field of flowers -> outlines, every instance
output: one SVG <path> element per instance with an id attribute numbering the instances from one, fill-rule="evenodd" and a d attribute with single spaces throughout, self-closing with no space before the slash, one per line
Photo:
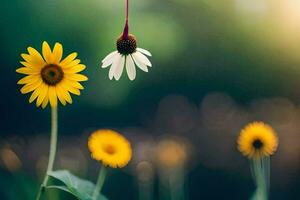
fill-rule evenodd
<path id="1" fill-rule="evenodd" d="M 295 0 L 188 0 L 184 1 L 174 0 L 161 1 L 157 0 L 87 0 L 49 0 L 41 1 L 5 0 L 1 2 L 0 39 L 2 46 L 0 52 L 2 75 L 0 81 L 3 91 L 1 96 L 0 169 L 0 200 L 120 200 L 191 200 L 206 199 L 295 200 L 300 198 L 300 81 L 300 3 Z"/>

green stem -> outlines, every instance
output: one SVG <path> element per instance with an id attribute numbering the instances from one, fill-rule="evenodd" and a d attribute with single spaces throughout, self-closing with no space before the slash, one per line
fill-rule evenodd
<path id="1" fill-rule="evenodd" d="M 102 188 L 106 177 L 106 167 L 102 166 L 99 173 L 97 182 L 93 193 L 92 200 L 97 200 L 97 199 Z"/>
<path id="2" fill-rule="evenodd" d="M 49 159 L 47 169 L 43 182 L 40 187 L 37 195 L 36 200 L 39 200 L 44 190 L 44 188 L 47 184 L 49 177 L 49 171 L 50 173 L 53 169 L 54 162 L 56 153 L 57 143 L 58 122 L 57 117 L 57 107 L 52 107 L 51 110 L 51 135 L 50 148 Z"/>
<path id="3" fill-rule="evenodd" d="M 171 172 L 169 175 L 169 187 L 171 200 L 183 200 L 185 199 L 184 192 L 184 171 L 182 166 L 176 166 Z"/>
<path id="4" fill-rule="evenodd" d="M 269 158 L 261 158 L 259 159 L 254 159 L 252 162 L 252 172 L 256 185 L 257 188 L 252 199 L 255 200 L 267 200 L 268 198 L 269 180 L 270 176 L 269 173 L 270 163 Z"/>

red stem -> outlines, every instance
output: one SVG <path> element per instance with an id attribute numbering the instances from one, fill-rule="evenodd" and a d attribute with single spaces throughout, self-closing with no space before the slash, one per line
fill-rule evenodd
<path id="1" fill-rule="evenodd" d="M 129 15 L 129 0 L 126 0 L 126 20 L 124 29 L 123 34 L 122 38 L 123 37 L 125 39 L 129 38 L 128 37 L 129 31 L 128 23 Z"/>

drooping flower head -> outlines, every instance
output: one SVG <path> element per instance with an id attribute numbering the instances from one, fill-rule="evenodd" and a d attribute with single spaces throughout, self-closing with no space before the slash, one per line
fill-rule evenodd
<path id="1" fill-rule="evenodd" d="M 272 155 L 276 150 L 278 145 L 278 138 L 275 132 L 272 128 L 272 127 L 262 122 L 255 122 L 248 124 L 241 132 L 237 141 L 239 151 L 250 159 L 258 159 Z"/>
<path id="2" fill-rule="evenodd" d="M 41 106 L 45 108 L 49 101 L 52 108 L 57 106 L 57 98 L 64 106 L 67 103 L 72 103 L 72 99 L 70 93 L 77 95 L 80 95 L 80 91 L 84 87 L 78 82 L 87 80 L 87 77 L 77 73 L 84 70 L 86 66 L 80 63 L 80 59 L 76 59 L 77 55 L 77 52 L 72 53 L 62 60 L 63 52 L 63 48 L 60 43 L 56 43 L 52 52 L 47 42 L 44 41 L 42 45 L 42 55 L 35 49 L 31 47 L 27 47 L 28 53 L 24 53 L 20 56 L 25 60 L 20 62 L 24 66 L 17 69 L 16 72 L 27 75 L 18 81 L 18 84 L 24 85 L 21 89 L 21 93 L 24 94 L 32 92 L 28 102 L 32 103 L 35 99 L 37 107 Z"/>
<path id="3" fill-rule="evenodd" d="M 100 161 L 106 166 L 108 166 L 114 168 L 120 168 L 126 166 L 131 159 L 132 155 L 132 151 L 131 146 L 128 140 L 120 134 L 112 130 L 108 130 L 104 129 L 106 130 L 98 130 L 92 133 L 88 141 L 88 147 L 91 153 L 92 158 L 98 161 Z"/>
<path id="4" fill-rule="evenodd" d="M 127 73 L 130 80 L 134 80 L 136 76 L 136 66 L 142 70 L 148 73 L 148 67 L 151 67 L 152 65 L 148 58 L 145 56 L 151 56 L 150 52 L 142 48 L 138 48 L 136 36 L 129 34 L 128 17 L 128 0 L 127 0 L 126 9 L 126 21 L 123 33 L 117 40 L 116 45 L 117 50 L 107 55 L 102 61 L 102 68 L 106 68 L 110 66 L 109 74 L 109 78 L 111 81 L 114 77 L 116 81 L 119 80 L 122 74 L 125 66 Z"/>

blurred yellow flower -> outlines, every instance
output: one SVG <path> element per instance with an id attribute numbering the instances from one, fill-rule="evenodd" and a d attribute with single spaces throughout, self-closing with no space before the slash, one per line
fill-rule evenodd
<path id="1" fill-rule="evenodd" d="M 238 145 L 238 148 L 241 153 L 251 159 L 258 159 L 263 157 L 272 155 L 276 150 L 278 145 L 278 139 L 276 134 L 272 127 L 262 122 L 255 122 L 248 124 L 241 132 L 239 137 L 237 141 Z"/>
<path id="2" fill-rule="evenodd" d="M 124 137 L 115 131 L 106 129 L 107 130 L 98 130 L 93 133 L 92 134 L 89 139 L 88 143 L 88 147 L 91 153 L 92 158 L 96 160 L 100 161 L 106 166 L 108 166 L 114 168 L 120 168 L 126 166 L 131 159 L 132 155 L 132 151 L 131 146 L 128 140 Z"/>
<path id="3" fill-rule="evenodd" d="M 67 103 L 72 103 L 72 99 L 69 93 L 80 95 L 80 91 L 84 87 L 78 82 L 89 80 L 86 76 L 77 73 L 85 69 L 86 65 L 80 64 L 80 59 L 76 59 L 77 55 L 77 52 L 72 53 L 62 60 L 63 48 L 60 43 L 56 43 L 52 52 L 47 42 L 44 41 L 42 45 L 42 55 L 35 49 L 31 47 L 27 48 L 29 54 L 20 54 L 24 61 L 19 62 L 24 66 L 17 69 L 16 72 L 27 75 L 17 82 L 24 85 L 21 89 L 21 93 L 24 94 L 32 92 L 29 101 L 31 103 L 35 100 L 38 108 L 41 104 L 44 109 L 50 101 L 51 107 L 57 107 L 57 98 L 64 106 Z"/>
<path id="4" fill-rule="evenodd" d="M 156 149 L 156 155 L 159 166 L 160 165 L 163 167 L 171 168 L 173 167 L 177 167 L 183 165 L 187 159 L 187 154 L 188 154 L 186 145 L 185 144 L 175 140 L 171 139 L 164 139 L 159 142 Z"/>

